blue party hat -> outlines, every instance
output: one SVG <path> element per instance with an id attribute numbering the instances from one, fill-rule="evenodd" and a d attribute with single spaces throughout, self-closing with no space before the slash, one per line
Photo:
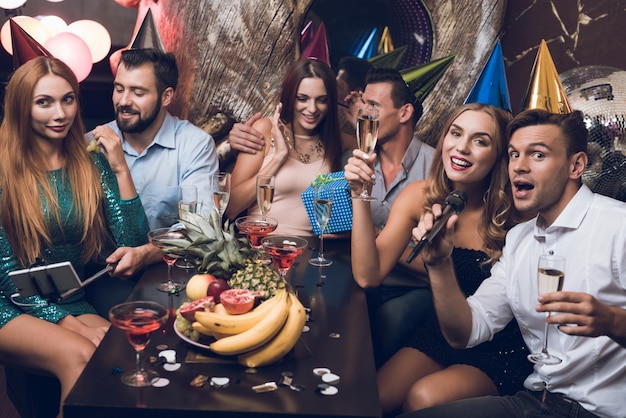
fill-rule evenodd
<path id="1" fill-rule="evenodd" d="M 483 68 L 478 78 L 464 102 L 464 104 L 471 103 L 480 103 L 497 107 L 512 111 L 510 101 L 505 72 L 502 50 L 500 40 L 498 40 L 489 58 Z"/>

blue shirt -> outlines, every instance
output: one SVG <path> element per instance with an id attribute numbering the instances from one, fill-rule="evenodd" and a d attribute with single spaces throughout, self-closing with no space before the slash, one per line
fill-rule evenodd
<path id="1" fill-rule="evenodd" d="M 145 210 L 151 229 L 173 225 L 178 215 L 178 185 L 195 185 L 198 190 L 198 202 L 202 202 L 204 212 L 213 207 L 211 176 L 218 171 L 219 165 L 214 141 L 211 136 L 188 121 L 179 119 L 167 113 L 163 123 L 152 143 L 140 154 L 123 139 L 123 135 L 115 121 L 107 123 L 122 139 L 122 146 L 132 178 Z"/>

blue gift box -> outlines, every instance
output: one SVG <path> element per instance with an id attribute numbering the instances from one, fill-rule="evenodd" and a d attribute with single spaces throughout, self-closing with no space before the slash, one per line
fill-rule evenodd
<path id="1" fill-rule="evenodd" d="M 320 235 L 321 232 L 314 215 L 314 191 L 316 182 L 323 182 L 325 188 L 330 188 L 334 189 L 334 199 L 330 219 L 324 233 L 337 233 L 352 230 L 352 209 L 351 192 L 343 171 L 340 171 L 320 176 L 302 193 L 301 197 L 305 207 L 315 235 Z"/>

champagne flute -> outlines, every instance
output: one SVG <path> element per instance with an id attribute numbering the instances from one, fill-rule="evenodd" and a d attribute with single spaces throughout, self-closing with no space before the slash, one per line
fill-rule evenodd
<path id="1" fill-rule="evenodd" d="M 167 240 L 186 239 L 185 235 L 181 231 L 170 228 L 158 228 L 153 230 L 149 231 L 148 236 L 150 243 L 162 250 L 168 245 Z M 176 293 L 176 294 L 185 288 L 185 284 L 173 281 L 172 276 L 172 267 L 178 258 L 173 257 L 162 251 L 162 259 L 166 262 L 168 269 L 168 278 L 167 282 L 160 283 L 157 287 L 157 290 L 170 293 Z"/>
<path id="2" fill-rule="evenodd" d="M 539 295 L 551 292 L 561 291 L 563 286 L 565 266 L 565 258 L 560 256 L 552 255 L 541 255 L 539 258 L 537 282 Z M 542 349 L 540 353 L 535 353 L 528 355 L 528 359 L 534 363 L 549 365 L 559 364 L 562 360 L 556 356 L 548 353 L 548 323 L 546 320 L 544 331 L 544 340 Z M 550 316 L 550 312 L 546 312 L 546 319 Z"/>
<path id="3" fill-rule="evenodd" d="M 124 384 L 135 387 L 142 387 L 151 386 L 153 381 L 159 377 L 158 373 L 153 370 L 145 369 L 144 364 L 143 355 L 145 347 L 149 344 L 152 333 L 160 328 L 167 320 L 169 316 L 169 312 L 167 308 L 158 303 L 150 301 L 132 301 L 117 305 L 111 308 L 109 312 L 109 318 L 113 326 L 125 332 L 128 340 L 135 350 L 136 354 L 136 369 L 123 374 L 121 379 Z"/>
<path id="4" fill-rule="evenodd" d="M 368 155 L 375 150 L 378 135 L 379 119 L 379 114 L 378 110 L 372 107 L 367 107 L 358 110 L 356 133 L 359 149 Z M 369 183 L 363 183 L 362 191 L 360 195 L 353 198 L 359 200 L 372 201 L 377 199 L 373 197 L 368 193 L 368 187 Z"/>
<path id="5" fill-rule="evenodd" d="M 218 172 L 212 176 L 212 185 L 214 206 L 218 211 L 220 215 L 220 219 L 223 217 L 229 201 L 231 188 L 231 174 L 224 172 Z"/>
<path id="6" fill-rule="evenodd" d="M 323 185 L 316 185 L 314 189 L 314 213 L 316 221 L 320 229 L 320 248 L 318 254 L 318 256 L 309 260 L 309 264 L 316 266 L 330 266 L 333 262 L 324 257 L 324 232 L 330 219 L 332 207 L 334 199 L 334 188 Z"/>
<path id="7" fill-rule="evenodd" d="M 182 185 L 178 187 L 178 212 L 180 220 L 189 220 L 188 214 L 201 212 L 202 208 L 202 203 L 198 201 L 198 196 L 197 187 L 194 185 Z M 175 266 L 185 269 L 187 273 L 185 281 L 187 280 L 189 270 L 195 265 L 185 258 L 176 259 Z"/>
<path id="8" fill-rule="evenodd" d="M 258 175 L 256 179 L 257 203 L 262 217 L 264 221 L 267 215 L 271 208 L 273 200 L 274 195 L 275 181 L 275 176 L 271 175 Z"/>
<path id="9" fill-rule="evenodd" d="M 197 213 L 198 209 L 198 196 L 197 187 L 194 185 L 182 185 L 178 187 L 178 211 L 179 219 L 183 220 L 187 220 L 188 217 L 187 214 L 192 213 Z"/>

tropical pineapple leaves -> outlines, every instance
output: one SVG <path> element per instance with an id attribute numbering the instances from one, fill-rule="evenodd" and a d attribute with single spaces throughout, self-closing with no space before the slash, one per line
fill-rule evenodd
<path id="1" fill-rule="evenodd" d="M 185 219 L 179 220 L 185 227 L 181 230 L 185 235 L 187 239 L 171 239 L 163 242 L 167 245 L 161 251 L 171 256 L 183 258 L 195 264 L 198 272 L 214 274 L 214 276 L 229 279 L 235 271 L 245 267 L 245 260 L 253 256 L 255 250 L 249 248 L 247 239 L 235 237 L 234 224 L 227 222 L 222 226 L 219 214 L 216 209 L 212 209 L 208 219 L 201 215 L 190 213 L 185 215 Z"/>

